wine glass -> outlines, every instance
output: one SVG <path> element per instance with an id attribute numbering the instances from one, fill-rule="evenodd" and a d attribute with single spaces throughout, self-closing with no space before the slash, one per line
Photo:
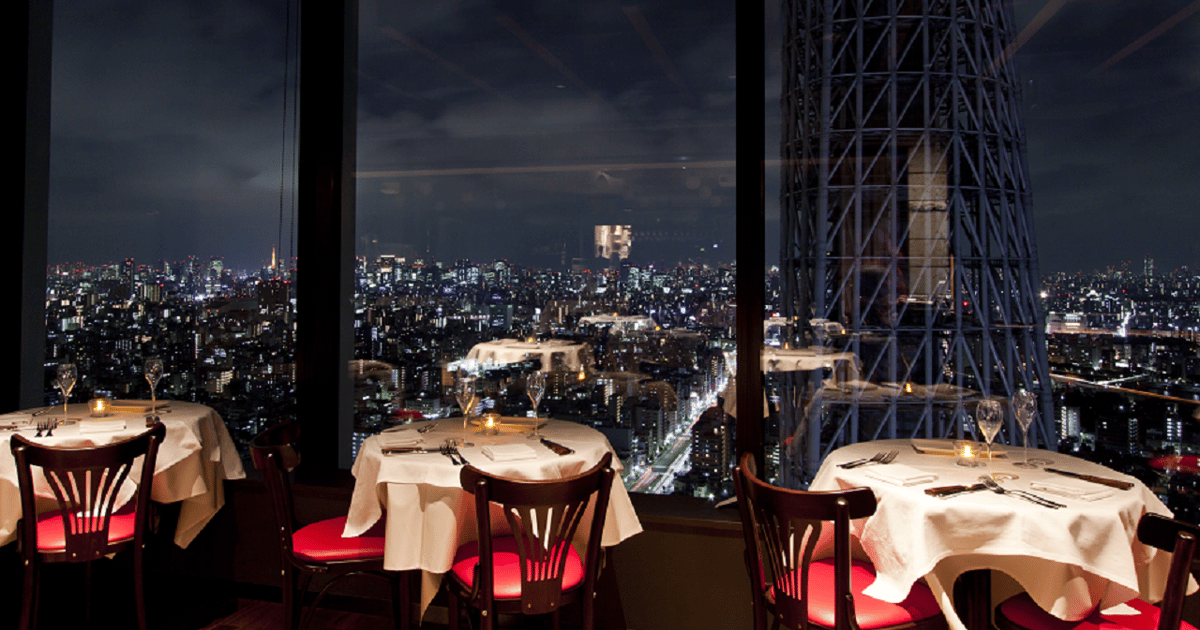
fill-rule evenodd
<path id="1" fill-rule="evenodd" d="M 988 453 L 988 475 L 991 476 L 992 462 L 992 444 L 1001 427 L 1003 418 L 1002 410 L 999 402 L 995 400 L 983 400 L 978 403 L 976 410 L 976 421 L 986 440 Z"/>
<path id="2" fill-rule="evenodd" d="M 147 418 L 148 424 L 158 420 L 156 412 L 156 388 L 157 384 L 163 375 L 164 368 L 162 360 L 158 358 L 150 358 L 145 361 L 144 370 L 145 377 L 151 388 L 152 404 L 151 415 Z"/>
<path id="3" fill-rule="evenodd" d="M 545 373 L 540 371 L 529 373 L 526 382 L 526 391 L 532 403 L 533 409 L 534 432 L 529 435 L 529 439 L 540 439 L 540 424 L 537 414 L 537 409 L 543 396 L 545 388 Z"/>
<path id="4" fill-rule="evenodd" d="M 59 366 L 57 370 L 57 385 L 63 393 L 63 415 L 62 422 L 67 423 L 67 406 L 70 393 L 77 379 L 78 374 L 75 364 L 71 363 L 64 363 Z"/>
<path id="5" fill-rule="evenodd" d="M 1023 441 L 1024 461 L 1014 463 L 1014 466 L 1021 468 L 1036 468 L 1037 464 L 1030 461 L 1028 451 L 1029 429 L 1036 414 L 1037 408 L 1037 402 L 1034 394 L 1027 391 L 1019 391 L 1013 396 L 1012 405 L 1015 417 L 1022 430 Z"/>
<path id="6" fill-rule="evenodd" d="M 462 446 L 472 446 L 467 441 L 468 422 L 476 396 L 476 377 L 469 374 L 461 374 L 457 379 L 455 385 L 455 396 L 463 414 L 463 433 Z"/>

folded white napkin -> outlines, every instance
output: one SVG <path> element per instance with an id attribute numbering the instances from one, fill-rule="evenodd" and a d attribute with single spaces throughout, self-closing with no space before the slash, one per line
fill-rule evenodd
<path id="1" fill-rule="evenodd" d="M 380 433 L 379 438 L 381 448 L 390 448 L 410 446 L 419 446 L 423 444 L 423 437 L 418 434 L 401 432 L 393 432 L 391 433 Z"/>
<path id="2" fill-rule="evenodd" d="M 80 420 L 78 423 L 80 433 L 100 433 L 120 431 L 126 429 L 126 420 L 122 418 L 94 419 L 89 419 Z"/>
<path id="3" fill-rule="evenodd" d="M 1065 497 L 1088 501 L 1094 501 L 1112 496 L 1115 492 L 1110 489 L 1097 487 L 1091 483 L 1086 486 L 1067 483 L 1055 483 L 1040 481 L 1032 481 L 1029 486 L 1033 490 L 1037 490 Z"/>
<path id="4" fill-rule="evenodd" d="M 909 486 L 937 480 L 937 475 L 901 464 L 871 464 L 860 469 L 871 477 L 896 485 Z"/>
<path id="5" fill-rule="evenodd" d="M 481 450 L 485 455 L 494 461 L 515 461 L 531 459 L 536 459 L 538 455 L 536 451 L 529 445 L 521 443 L 515 443 L 513 444 L 505 444 L 484 446 Z"/>

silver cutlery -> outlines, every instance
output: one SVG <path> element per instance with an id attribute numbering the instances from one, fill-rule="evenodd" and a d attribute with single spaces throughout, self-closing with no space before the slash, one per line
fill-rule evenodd
<path id="1" fill-rule="evenodd" d="M 426 433 L 430 431 L 436 427 L 439 421 L 435 421 L 423 427 L 416 429 L 420 433 Z"/>
<path id="2" fill-rule="evenodd" d="M 890 463 L 898 456 L 898 449 L 885 452 L 880 452 L 870 458 L 848 462 L 838 465 L 845 469 L 855 468 L 871 464 L 885 464 Z"/>
<path id="3" fill-rule="evenodd" d="M 983 475 L 978 479 L 990 489 L 998 494 L 1010 494 L 1036 504 L 1055 509 L 1065 507 L 1067 505 L 1055 502 L 1032 493 L 1021 490 L 1008 489 L 1000 485 L 995 479 L 988 475 Z"/>
<path id="4" fill-rule="evenodd" d="M 977 483 L 972 485 L 957 485 L 929 488 L 925 490 L 926 494 L 939 498 L 946 498 L 979 491 L 987 489 L 987 486 L 983 483 Z"/>
<path id="5" fill-rule="evenodd" d="M 869 463 L 881 461 L 886 456 L 885 452 L 882 451 L 877 453 L 873 456 L 839 464 L 839 467 L 846 469 L 855 467 Z"/>

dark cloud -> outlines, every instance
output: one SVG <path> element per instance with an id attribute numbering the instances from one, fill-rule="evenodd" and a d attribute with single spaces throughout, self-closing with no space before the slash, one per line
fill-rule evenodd
<path id="1" fill-rule="evenodd" d="M 1190 5 L 1193 0 L 1174 0 L 1152 3 L 1104 0 L 1066 3 L 1016 54 L 1025 89 L 1024 123 L 1026 130 L 1040 260 L 1043 272 L 1101 269 L 1153 257 L 1159 270 L 1200 266 L 1194 235 L 1200 232 L 1200 213 L 1196 201 L 1200 186 L 1193 174 L 1200 163 L 1200 123 L 1194 113 L 1200 110 L 1200 14 L 1193 14 L 1140 45 L 1128 48 Z M 1046 3 L 1041 1 L 1016 4 L 1018 26 L 1023 28 Z"/>

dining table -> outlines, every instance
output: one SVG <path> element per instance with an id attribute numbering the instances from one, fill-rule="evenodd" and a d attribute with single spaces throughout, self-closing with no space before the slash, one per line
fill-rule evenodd
<path id="1" fill-rule="evenodd" d="M 894 439 L 854 443 L 829 453 L 810 485 L 809 491 L 829 491 L 868 486 L 876 495 L 877 509 L 872 516 L 852 522 L 851 534 L 878 571 L 875 581 L 863 593 L 886 602 L 902 602 L 912 585 L 923 578 L 936 596 L 951 628 L 957 630 L 986 628 L 991 610 L 990 576 L 997 572 L 1005 573 L 1043 609 L 1064 620 L 1081 620 L 1097 607 L 1119 613 L 1124 602 L 1138 597 L 1154 603 L 1162 599 L 1170 556 L 1136 540 L 1138 520 L 1147 512 L 1171 516 L 1171 512 L 1147 486 L 1135 478 L 1078 457 L 1036 449 L 998 448 L 993 457 L 960 458 L 953 440 Z M 967 610 L 956 610 L 955 580 L 984 576 L 984 589 L 958 604 Z M 890 463 L 847 464 L 894 452 Z M 982 485 L 983 474 L 998 480 L 1004 494 Z M 1028 458 L 1041 462 L 1032 467 L 1017 467 Z"/>
<path id="2" fill-rule="evenodd" d="M 386 515 L 384 569 L 396 571 L 421 570 L 421 609 L 422 615 L 440 587 L 442 575 L 450 570 L 458 546 L 478 539 L 474 499 L 460 487 L 460 474 L 464 462 L 493 475 L 526 480 L 554 480 L 581 473 L 596 465 L 613 448 L 602 432 L 575 422 L 541 418 L 497 417 L 496 435 L 484 435 L 478 421 L 472 418 L 465 432 L 463 418 L 451 418 L 406 424 L 365 439 L 351 468 L 355 481 L 344 536 L 360 536 Z M 612 462 L 616 473 L 605 518 L 601 546 L 612 547 L 643 530 L 621 479 L 622 464 L 614 454 Z M 591 517 L 589 510 L 576 531 L 576 548 L 582 550 Z M 467 445 L 459 446 L 456 454 L 436 452 L 448 440 L 462 440 L 465 434 Z M 508 523 L 497 508 L 492 515 L 493 533 L 503 533 Z M 548 444 L 531 437 L 535 427 Z M 427 448 L 434 452 L 414 452 Z"/>
<path id="3" fill-rule="evenodd" d="M 239 455 L 224 422 L 216 411 L 205 405 L 180 401 L 158 402 L 155 411 L 167 430 L 159 449 L 151 491 L 151 500 L 158 503 L 178 503 L 180 510 L 173 538 L 176 545 L 185 549 L 224 505 L 224 481 L 245 478 L 245 472 Z M 15 459 L 11 455 L 11 438 L 16 433 L 41 445 L 62 448 L 77 448 L 101 446 L 135 436 L 147 430 L 145 419 L 151 408 L 151 401 L 128 400 L 114 402 L 109 412 L 100 417 L 91 417 L 88 404 L 70 404 L 67 409 L 68 423 L 59 424 L 48 434 L 38 428 L 39 423 L 52 419 L 57 424 L 63 417 L 62 406 L 34 409 L 0 415 L 0 546 L 15 540 L 22 511 Z M 137 475 L 131 474 L 118 495 L 118 502 L 122 504 L 132 496 Z M 40 475 L 34 475 L 36 496 L 52 500 L 53 494 Z"/>

